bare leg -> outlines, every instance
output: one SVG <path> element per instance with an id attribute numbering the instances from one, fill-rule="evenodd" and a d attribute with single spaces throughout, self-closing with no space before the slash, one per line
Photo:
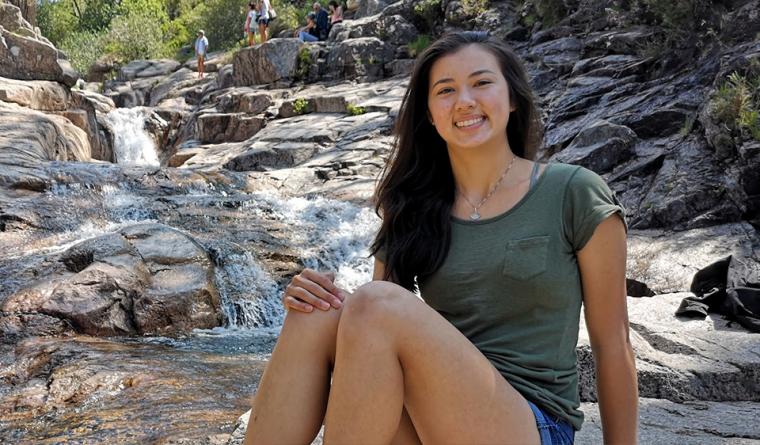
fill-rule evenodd
<path id="1" fill-rule="evenodd" d="M 311 313 L 303 313 L 293 310 L 289 311 L 270 361 L 261 380 L 246 433 L 245 444 L 309 444 L 317 434 L 324 418 L 330 385 L 330 373 L 335 359 L 335 340 L 342 309 L 332 309 L 325 311 L 315 310 Z M 420 444 L 408 415 L 398 425 L 393 445 Z"/>
<path id="2" fill-rule="evenodd" d="M 539 440 L 535 419 L 525 399 L 511 387 L 486 358 L 452 325 L 423 302 L 401 287 L 385 282 L 372 282 L 360 288 L 346 301 L 338 330 L 335 371 L 327 409 L 325 443 L 330 445 L 384 443 L 391 441 L 401 416 L 403 406 L 407 409 L 417 433 L 424 443 L 537 444 Z"/>
<path id="3" fill-rule="evenodd" d="M 265 43 L 266 42 L 268 37 L 267 32 L 267 26 L 260 22 L 259 26 L 259 30 L 261 43 Z"/>

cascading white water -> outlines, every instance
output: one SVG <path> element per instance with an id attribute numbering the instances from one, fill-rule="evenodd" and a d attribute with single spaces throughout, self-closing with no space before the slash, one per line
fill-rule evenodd
<path id="1" fill-rule="evenodd" d="M 145 121 L 151 111 L 149 108 L 136 107 L 132 108 L 118 108 L 108 113 L 105 118 L 110 126 L 114 136 L 114 154 L 118 164 L 138 166 L 160 166 L 155 144 L 153 140 L 145 129 Z"/>

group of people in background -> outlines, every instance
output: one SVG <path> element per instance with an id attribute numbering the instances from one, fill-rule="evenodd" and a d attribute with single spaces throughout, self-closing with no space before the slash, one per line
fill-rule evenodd
<path id="1" fill-rule="evenodd" d="M 295 31 L 294 36 L 305 42 L 313 42 L 326 40 L 332 26 L 343 21 L 343 8 L 337 1 L 331 0 L 328 4 L 330 11 L 325 10 L 319 2 L 314 2 L 312 6 L 312 12 L 308 13 L 306 18 L 307 22 L 306 26 L 300 28 Z"/>
<path id="2" fill-rule="evenodd" d="M 307 24 L 303 27 L 296 30 L 294 36 L 305 42 L 326 41 L 332 26 L 343 21 L 343 7 L 336 0 L 332 0 L 328 2 L 329 12 L 318 2 L 313 2 L 312 11 L 307 14 Z M 248 46 L 252 46 L 256 43 L 255 34 L 258 27 L 259 43 L 265 43 L 268 38 L 268 26 L 270 21 L 276 17 L 276 13 L 269 0 L 251 0 L 249 4 L 249 10 L 247 14 L 244 29 L 247 39 Z M 194 47 L 198 66 L 198 77 L 203 79 L 205 72 L 205 59 L 208 48 L 208 41 L 203 30 L 198 30 L 197 37 Z"/>
<path id="3" fill-rule="evenodd" d="M 249 10 L 247 14 L 244 29 L 247 36 L 248 46 L 253 46 L 255 43 L 255 36 L 256 28 L 258 28 L 260 43 L 266 42 L 268 38 L 268 27 L 270 20 L 276 17 L 276 14 L 269 1 L 270 0 L 257 0 L 249 2 Z"/>

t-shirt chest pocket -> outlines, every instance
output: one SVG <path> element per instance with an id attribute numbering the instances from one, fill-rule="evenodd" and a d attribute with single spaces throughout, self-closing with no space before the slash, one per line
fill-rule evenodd
<path id="1" fill-rule="evenodd" d="M 506 245 L 505 257 L 503 269 L 503 275 L 516 280 L 527 280 L 535 277 L 541 274 L 546 270 L 548 246 L 550 237 L 547 235 L 508 241 Z"/>

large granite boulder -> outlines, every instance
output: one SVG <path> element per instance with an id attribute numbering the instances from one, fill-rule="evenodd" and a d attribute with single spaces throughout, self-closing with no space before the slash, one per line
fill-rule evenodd
<path id="1" fill-rule="evenodd" d="M 58 80 L 72 87 L 77 77 L 66 60 L 58 60 L 58 51 L 49 43 L 38 39 L 13 33 L 0 26 L 0 40 L 5 43 L 0 46 L 0 76 L 24 80 Z"/>
<path id="2" fill-rule="evenodd" d="M 297 73 L 299 53 L 304 43 L 296 38 L 274 38 L 262 44 L 236 51 L 233 61 L 233 80 L 235 85 L 242 86 L 269 84 L 282 80 L 286 81 L 295 78 Z"/>
<path id="3" fill-rule="evenodd" d="M 328 40 L 333 42 L 362 37 L 377 37 L 387 43 L 398 46 L 407 44 L 415 39 L 418 34 L 416 27 L 402 16 L 398 14 L 390 15 L 378 14 L 357 20 L 347 21 L 333 27 L 331 30 Z"/>
<path id="4" fill-rule="evenodd" d="M 36 19 L 37 13 L 37 0 L 6 0 L 6 3 L 9 3 L 19 8 L 21 14 L 24 19 L 33 27 L 37 25 Z"/>
<path id="5" fill-rule="evenodd" d="M 158 60 L 135 60 L 120 68 L 117 76 L 117 80 L 122 81 L 129 81 L 137 78 L 141 78 L 161 76 L 165 76 L 179 69 L 182 65 L 175 60 L 167 59 L 160 59 Z"/>
<path id="6" fill-rule="evenodd" d="M 633 146 L 637 138 L 635 133 L 628 127 L 617 125 L 604 121 L 598 121 L 580 132 L 573 140 L 570 145 L 554 157 L 555 161 L 580 165 L 599 173 L 606 173 L 616 166 L 628 160 L 634 155 Z"/>
<path id="7" fill-rule="evenodd" d="M 21 9 L 17 6 L 7 3 L 0 2 L 0 27 L 4 27 L 6 31 L 29 37 L 35 38 L 37 37 L 33 26 L 25 18 Z"/>
<path id="8" fill-rule="evenodd" d="M 54 160 L 88 161 L 91 157 L 91 149 L 86 132 L 76 126 L 69 120 L 62 116 L 56 115 L 49 115 L 13 104 L 6 104 L 0 101 L 0 163 L 15 164 L 26 161 L 36 162 Z"/>
<path id="9" fill-rule="evenodd" d="M 115 232 L 87 240 L 75 245 L 56 257 L 46 276 L 40 276 L 39 281 L 10 295 L 0 304 L 0 313 L 7 317 L 16 314 L 40 314 L 62 320 L 78 332 L 93 335 L 132 335 L 137 334 L 178 335 L 197 328 L 212 328 L 220 325 L 223 319 L 219 294 L 214 284 L 214 266 L 204 248 L 187 235 L 164 225 L 153 223 L 144 223 L 126 227 Z"/>
<path id="10" fill-rule="evenodd" d="M 329 77 L 335 79 L 347 79 L 376 80 L 382 78 L 384 74 L 384 64 L 391 61 L 393 57 L 392 47 L 376 37 L 362 37 L 343 41 L 336 45 L 330 50 L 327 61 Z"/>
<path id="11" fill-rule="evenodd" d="M 115 160 L 113 153 L 113 149 L 111 139 L 109 136 L 107 127 L 103 120 L 106 115 L 115 108 L 114 102 L 109 98 L 100 94 L 84 90 L 76 90 L 72 92 L 72 107 L 76 111 L 80 111 L 84 113 L 84 120 L 82 126 L 78 125 L 87 132 L 91 148 L 91 157 L 94 159 L 112 162 Z"/>
<path id="12" fill-rule="evenodd" d="M 8 79 L 0 77 L 0 101 L 15 103 L 19 105 L 41 111 L 64 111 L 69 107 L 70 97 L 69 90 L 59 83 L 50 81 L 23 81 L 12 79 Z"/>
<path id="13" fill-rule="evenodd" d="M 248 139 L 260 131 L 266 123 L 265 119 L 261 117 L 248 115 L 244 113 L 207 113 L 202 115 L 198 119 L 198 139 L 203 142 L 211 143 L 230 142 L 236 142 L 243 141 Z"/>

